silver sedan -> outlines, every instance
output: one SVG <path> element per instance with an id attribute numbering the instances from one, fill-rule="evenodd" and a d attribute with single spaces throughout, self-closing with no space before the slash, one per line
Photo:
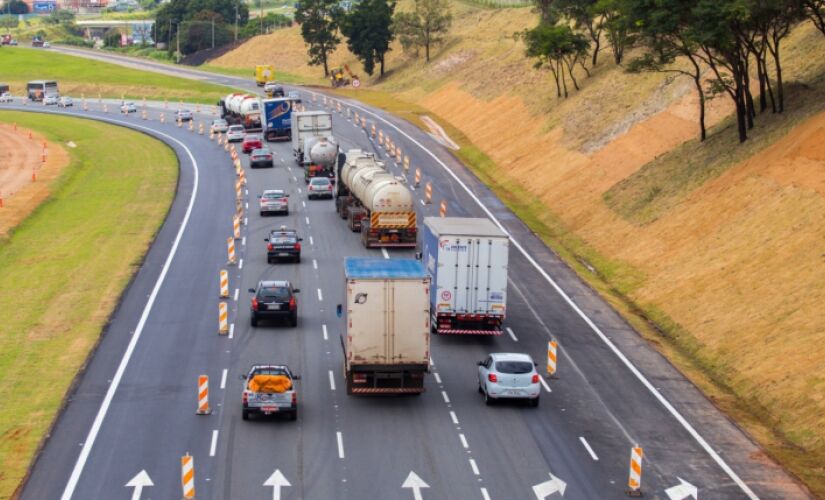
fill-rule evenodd
<path id="1" fill-rule="evenodd" d="M 540 376 L 537 372 L 532 358 L 528 354 L 506 353 L 493 353 L 478 363 L 478 377 L 479 391 L 484 397 L 485 402 L 488 406 L 498 399 L 521 399 L 529 401 L 532 407 L 538 406 L 540 397 Z"/>

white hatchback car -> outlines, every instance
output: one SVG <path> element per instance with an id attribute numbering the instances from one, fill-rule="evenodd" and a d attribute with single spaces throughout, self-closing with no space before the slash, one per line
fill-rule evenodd
<path id="1" fill-rule="evenodd" d="M 213 133 L 219 133 L 217 132 L 223 133 L 227 132 L 229 126 L 226 120 L 218 118 L 212 121 L 210 128 Z"/>
<path id="2" fill-rule="evenodd" d="M 243 141 L 246 134 L 245 128 L 241 125 L 233 125 L 228 128 L 226 135 L 228 142 L 238 142 Z"/>
<path id="3" fill-rule="evenodd" d="M 46 105 L 57 105 L 59 101 L 59 99 L 57 95 L 46 95 L 43 99 L 43 104 Z"/>
<path id="4" fill-rule="evenodd" d="M 509 353 L 493 353 L 478 363 L 478 374 L 479 392 L 483 394 L 485 403 L 489 405 L 500 399 L 519 399 L 528 400 L 533 407 L 538 406 L 540 398 L 540 376 L 531 357 L 527 354 Z"/>
<path id="5" fill-rule="evenodd" d="M 122 104 L 120 108 L 122 113 L 124 114 L 135 113 L 137 112 L 137 108 L 134 102 L 127 102 Z"/>
<path id="6" fill-rule="evenodd" d="M 67 96 L 62 96 L 59 98 L 58 105 L 60 107 L 73 107 L 73 101 L 71 97 Z"/>

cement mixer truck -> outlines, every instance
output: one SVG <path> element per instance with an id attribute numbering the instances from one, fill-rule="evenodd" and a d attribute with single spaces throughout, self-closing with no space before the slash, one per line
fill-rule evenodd
<path id="1" fill-rule="evenodd" d="M 336 176 L 336 164 L 338 160 L 338 155 L 339 147 L 333 136 L 323 137 L 313 137 L 305 137 L 304 151 L 306 151 L 304 167 L 304 177 L 305 183 L 309 182 L 311 178 L 320 176 L 330 178 L 334 183 Z"/>
<path id="2" fill-rule="evenodd" d="M 339 180 L 336 190 L 336 208 L 340 216 L 348 221 L 349 228 L 355 232 L 361 232 L 362 241 L 366 248 L 379 247 L 401 247 L 412 248 L 416 247 L 417 225 L 413 196 L 402 178 L 397 178 L 384 168 L 384 164 L 376 160 L 373 155 L 359 150 L 350 150 L 346 155 L 346 160 L 340 168 Z"/>
<path id="3" fill-rule="evenodd" d="M 221 117 L 226 120 L 229 124 L 238 124 L 251 131 L 261 130 L 261 103 L 259 98 L 253 95 L 241 93 L 234 93 L 226 96 L 218 102 L 221 112 Z"/>

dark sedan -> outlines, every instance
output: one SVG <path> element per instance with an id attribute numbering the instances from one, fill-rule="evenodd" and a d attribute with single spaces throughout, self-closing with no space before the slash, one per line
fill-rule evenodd
<path id="1" fill-rule="evenodd" d="M 274 167 L 273 156 L 272 152 L 267 148 L 259 148 L 252 151 L 250 155 L 250 168 L 270 168 Z"/>
<path id="2" fill-rule="evenodd" d="M 279 259 L 289 259 L 295 262 L 300 262 L 301 258 L 301 244 L 302 238 L 298 237 L 297 231 L 282 226 L 280 229 L 272 230 L 269 237 L 264 240 L 267 242 L 267 262 L 272 263 Z"/>
<path id="3" fill-rule="evenodd" d="M 259 281 L 257 288 L 250 288 L 249 292 L 254 294 L 251 303 L 251 326 L 257 327 L 260 320 L 277 319 L 287 319 L 291 327 L 297 326 L 297 302 L 295 296 L 300 290 L 292 287 L 290 281 Z"/>

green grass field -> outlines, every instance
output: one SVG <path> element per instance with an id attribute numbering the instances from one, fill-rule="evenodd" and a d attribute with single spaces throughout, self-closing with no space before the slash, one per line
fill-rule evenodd
<path id="1" fill-rule="evenodd" d="M 24 95 L 26 82 L 30 80 L 47 79 L 57 80 L 62 93 L 79 97 L 82 93 L 87 97 L 96 97 L 99 93 L 104 97 L 119 98 L 124 95 L 128 98 L 146 98 L 152 100 L 181 100 L 189 102 L 214 103 L 219 97 L 227 93 L 226 87 L 165 75 L 145 72 L 99 61 L 66 55 L 47 50 L 4 47 L 0 54 L 0 79 L 11 85 L 13 95 Z"/>
<path id="2" fill-rule="evenodd" d="M 73 141 L 78 147 L 68 150 L 72 161 L 52 184 L 50 197 L 0 243 L 0 419 L 0 498 L 10 498 L 25 475 L 39 442 L 48 430 L 78 369 L 84 364 L 125 287 L 137 269 L 170 206 L 176 186 L 179 165 L 171 149 L 148 136 L 122 128 L 82 119 L 1 111 L 0 120 L 36 130 L 55 142 Z"/>

